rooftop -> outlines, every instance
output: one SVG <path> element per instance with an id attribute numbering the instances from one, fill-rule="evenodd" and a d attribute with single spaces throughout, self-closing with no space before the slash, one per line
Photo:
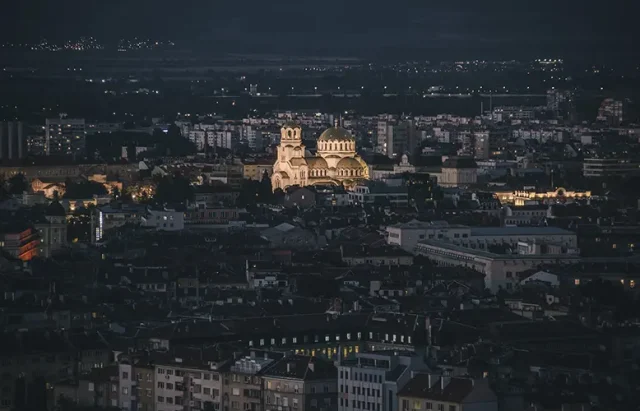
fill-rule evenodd
<path id="1" fill-rule="evenodd" d="M 516 236 L 520 235 L 524 236 L 529 235 L 575 235 L 574 232 L 555 227 L 471 227 L 471 236 Z"/>
<path id="2" fill-rule="evenodd" d="M 460 378 L 453 378 L 449 381 L 426 374 L 418 374 L 410 381 L 406 385 L 398 394 L 398 396 L 407 397 L 428 399 L 438 401 L 456 403 L 460 403 L 472 392 L 474 384 L 472 380 Z"/>
<path id="3" fill-rule="evenodd" d="M 337 369 L 332 363 L 316 357 L 295 355 L 281 359 L 262 374 L 267 377 L 281 378 L 303 380 L 307 381 L 312 380 L 320 380 L 335 379 L 337 373 Z"/>

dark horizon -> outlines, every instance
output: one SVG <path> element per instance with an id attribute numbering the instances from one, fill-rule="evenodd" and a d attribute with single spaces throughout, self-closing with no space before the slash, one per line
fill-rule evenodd
<path id="1" fill-rule="evenodd" d="M 216 4 L 197 0 L 188 2 L 188 7 L 170 0 L 140 0 L 135 2 L 116 0 L 107 2 L 67 0 L 57 3 L 44 0 L 25 0 L 4 5 L 4 12 L 0 20 L 0 42 L 33 42 L 43 38 L 57 42 L 85 36 L 93 36 L 107 43 L 123 38 L 136 37 L 175 41 L 179 48 L 215 53 L 246 53 L 328 55 L 389 59 L 403 58 L 436 59 L 509 59 L 558 57 L 591 60 L 636 60 L 640 54 L 631 42 L 640 35 L 640 28 L 633 20 L 635 15 L 633 7 L 620 0 L 605 3 L 589 1 L 569 6 L 547 0 L 537 2 L 534 10 L 500 0 L 489 0 L 480 3 L 467 1 L 436 5 L 407 0 L 393 3 L 327 0 L 320 4 L 303 1 L 284 1 L 271 4 L 257 1 Z"/>

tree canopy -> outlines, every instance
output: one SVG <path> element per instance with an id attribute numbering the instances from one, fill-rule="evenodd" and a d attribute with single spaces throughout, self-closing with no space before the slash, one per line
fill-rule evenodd
<path id="1" fill-rule="evenodd" d="M 29 189 L 29 185 L 24 175 L 20 173 L 9 178 L 8 183 L 9 187 L 8 188 L 8 193 L 15 195 L 21 194 Z"/>
<path id="2" fill-rule="evenodd" d="M 159 204 L 169 204 L 184 203 L 187 201 L 192 201 L 195 195 L 194 190 L 188 179 L 178 173 L 174 176 L 166 176 L 161 178 L 157 185 L 154 201 Z"/>
<path id="3" fill-rule="evenodd" d="M 104 185 L 100 183 L 92 181 L 88 181 L 76 182 L 67 181 L 65 193 L 63 197 L 67 199 L 75 199 L 90 198 L 96 195 L 100 196 L 108 194 L 108 192 Z"/>

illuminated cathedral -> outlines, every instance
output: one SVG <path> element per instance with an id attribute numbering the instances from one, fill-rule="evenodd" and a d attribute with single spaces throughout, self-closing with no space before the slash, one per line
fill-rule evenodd
<path id="1" fill-rule="evenodd" d="M 356 145 L 353 136 L 346 130 L 338 126 L 329 128 L 320 135 L 317 142 L 317 152 L 315 156 L 307 155 L 305 147 L 302 143 L 302 128 L 296 123 L 286 123 L 281 130 L 281 142 L 277 149 L 277 159 L 274 165 L 272 177 L 272 186 L 274 190 L 296 185 L 303 186 L 322 184 L 344 185 L 346 188 L 354 185 L 360 180 L 369 179 L 369 168 L 363 159 L 356 154 Z"/>

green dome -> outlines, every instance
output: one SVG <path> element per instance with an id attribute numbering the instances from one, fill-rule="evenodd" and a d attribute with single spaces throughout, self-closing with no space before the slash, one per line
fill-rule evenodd
<path id="1" fill-rule="evenodd" d="M 331 127 L 324 131 L 319 137 L 318 141 L 353 141 L 354 137 L 346 130 L 340 127 Z"/>
<path id="2" fill-rule="evenodd" d="M 361 169 L 362 165 L 355 159 L 350 157 L 345 157 L 339 161 L 336 167 L 338 169 Z"/>

